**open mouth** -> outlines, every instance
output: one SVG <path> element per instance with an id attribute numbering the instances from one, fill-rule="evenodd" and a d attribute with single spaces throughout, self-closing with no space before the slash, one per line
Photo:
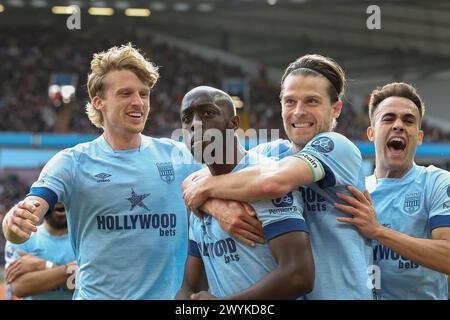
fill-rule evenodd
<path id="1" fill-rule="evenodd" d="M 402 154 L 405 149 L 407 145 L 405 140 L 403 138 L 395 137 L 393 138 L 391 138 L 387 143 L 387 147 L 390 152 L 394 155 L 398 155 Z"/>
<path id="2" fill-rule="evenodd" d="M 313 126 L 313 122 L 297 122 L 290 125 L 294 128 L 300 129 L 301 128 L 309 128 Z"/>
<path id="3" fill-rule="evenodd" d="M 143 117 L 143 113 L 139 112 L 130 112 L 128 113 L 127 114 L 127 115 L 133 118 L 138 119 L 142 118 Z"/>

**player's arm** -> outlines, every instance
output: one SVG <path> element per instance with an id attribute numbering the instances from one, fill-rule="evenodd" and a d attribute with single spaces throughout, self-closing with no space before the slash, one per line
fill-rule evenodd
<path id="1" fill-rule="evenodd" d="M 311 156 L 305 156 L 300 154 L 297 156 L 288 157 L 274 164 L 267 165 L 265 164 L 250 167 L 235 173 L 215 176 L 206 176 L 190 182 L 183 190 L 183 196 L 187 205 L 191 210 L 195 210 L 201 206 L 208 198 L 215 198 L 228 199 L 249 202 L 257 200 L 279 198 L 299 186 L 309 184 L 322 179 L 325 175 L 322 165 L 318 160 Z"/>
<path id="2" fill-rule="evenodd" d="M 381 226 L 379 230 L 374 235 L 374 239 L 388 247 L 397 253 L 425 267 L 450 275 L 450 227 L 437 228 L 432 230 L 432 239 L 415 238 L 408 235 L 383 226 Z"/>
<path id="3" fill-rule="evenodd" d="M 375 210 L 370 195 L 367 191 L 363 194 L 353 187 L 348 187 L 349 191 L 354 195 L 354 197 L 338 194 L 338 197 L 345 201 L 348 205 L 336 203 L 336 207 L 349 214 L 353 217 L 347 218 L 338 218 L 339 221 L 349 223 L 355 225 L 362 234 L 367 238 L 376 240 L 397 253 L 419 264 L 442 273 L 450 274 L 450 227 L 439 227 L 432 230 L 432 239 L 426 239 L 413 237 L 384 226 L 378 223 Z"/>
<path id="4" fill-rule="evenodd" d="M 3 233 L 6 239 L 7 240 L 13 243 L 18 244 L 22 243 L 29 239 L 31 232 L 37 232 L 36 225 L 39 224 L 42 219 L 49 208 L 47 201 L 40 197 L 36 196 L 29 196 L 9 210 L 4 219 L 2 225 Z"/>
<path id="5" fill-rule="evenodd" d="M 208 290 L 208 285 L 203 263 L 202 259 L 198 256 L 188 255 L 185 267 L 184 275 L 182 285 L 175 298 L 175 299 L 180 300 L 190 300 L 192 294 L 196 292 Z"/>
<path id="6" fill-rule="evenodd" d="M 69 263 L 68 265 L 55 266 L 54 268 L 46 270 L 44 266 L 43 270 L 29 272 L 23 274 L 10 283 L 11 288 L 15 296 L 21 298 L 35 295 L 47 292 L 59 286 L 65 286 L 68 278 L 71 274 L 68 270 Z"/>

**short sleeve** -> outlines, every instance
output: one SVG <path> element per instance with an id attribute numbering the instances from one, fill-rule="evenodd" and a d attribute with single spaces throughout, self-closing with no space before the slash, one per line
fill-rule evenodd
<path id="1" fill-rule="evenodd" d="M 29 195 L 35 195 L 44 198 L 49 204 L 51 209 L 55 203 L 59 201 L 67 203 L 70 197 L 74 180 L 74 176 L 76 175 L 75 168 L 76 159 L 74 159 L 74 153 L 69 148 L 58 153 L 44 166 L 38 179 L 31 187 Z"/>
<path id="2" fill-rule="evenodd" d="M 310 232 L 303 217 L 303 204 L 301 201 L 300 197 L 294 196 L 293 192 L 290 192 L 282 197 L 277 199 L 260 201 L 251 203 L 255 210 L 258 217 L 262 224 L 266 240 L 268 241 L 281 235 L 290 232 L 297 231 Z"/>
<path id="3" fill-rule="evenodd" d="M 450 227 L 450 173 L 446 171 L 439 169 L 436 175 L 432 175 L 428 181 L 431 191 L 428 195 L 430 196 L 429 213 L 429 219 L 431 230 L 440 227 Z"/>
<path id="4" fill-rule="evenodd" d="M 317 183 L 322 188 L 331 187 L 339 185 L 359 185 L 360 176 L 362 165 L 362 159 L 360 151 L 352 142 L 342 135 L 334 132 L 326 132 L 318 135 L 311 140 L 299 153 L 313 156 L 315 159 L 319 160 L 322 165 L 325 172 L 325 177 Z"/>
<path id="5" fill-rule="evenodd" d="M 190 221 L 189 226 L 189 244 L 188 253 L 189 255 L 201 258 L 200 249 L 199 251 L 198 242 L 194 239 L 196 239 L 194 231 L 194 227 L 196 223 L 195 219 L 196 219 L 195 215 L 191 213 L 189 221 Z"/>

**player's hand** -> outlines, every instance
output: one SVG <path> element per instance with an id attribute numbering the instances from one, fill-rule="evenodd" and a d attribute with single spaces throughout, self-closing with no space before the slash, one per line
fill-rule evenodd
<path id="1" fill-rule="evenodd" d="M 45 269 L 46 260 L 38 258 L 32 255 L 22 251 L 18 250 L 17 252 L 20 256 L 20 258 L 11 263 L 5 271 L 5 279 L 8 284 L 14 281 L 22 275 L 26 273 L 31 272 L 42 270 L 46 270 Z"/>
<path id="2" fill-rule="evenodd" d="M 338 218 L 338 221 L 348 223 L 356 226 L 362 235 L 370 239 L 374 239 L 381 226 L 377 220 L 376 213 L 369 193 L 366 189 L 363 195 L 359 190 L 352 186 L 348 186 L 347 188 L 353 195 L 353 197 L 338 193 L 336 195 L 350 205 L 335 203 L 335 206 L 339 209 L 351 215 L 351 217 L 342 217 Z"/>
<path id="3" fill-rule="evenodd" d="M 222 229 L 234 237 L 248 245 L 254 248 L 255 242 L 263 244 L 264 242 L 264 235 L 261 222 L 257 219 L 256 214 L 252 206 L 246 203 L 237 201 L 230 200 L 214 199 L 214 213 L 212 213 L 219 223 Z"/>
<path id="4" fill-rule="evenodd" d="M 209 198 L 204 187 L 206 182 L 210 177 L 208 176 L 202 176 L 197 178 L 194 180 L 190 181 L 189 185 L 183 191 L 183 198 L 188 209 L 189 209 L 198 215 L 201 214 L 199 209 L 205 202 Z"/>
<path id="5" fill-rule="evenodd" d="M 217 297 L 214 296 L 209 293 L 210 292 L 204 291 L 200 291 L 200 292 L 192 294 L 191 297 L 192 300 L 217 300 Z"/>
<path id="6" fill-rule="evenodd" d="M 10 210 L 9 214 L 5 217 L 9 229 L 18 236 L 23 239 L 28 240 L 31 232 L 36 232 L 37 230 L 35 224 L 38 224 L 40 220 L 38 216 L 34 214 L 35 210 L 40 206 L 40 202 L 36 201 L 25 200 L 20 202 Z"/>
<path id="7" fill-rule="evenodd" d="M 211 174 L 208 168 L 204 168 L 204 169 L 199 170 L 191 174 L 186 178 L 185 179 L 182 184 L 182 190 L 184 191 L 189 187 L 190 183 L 199 179 L 203 177 L 210 176 L 211 176 Z"/>

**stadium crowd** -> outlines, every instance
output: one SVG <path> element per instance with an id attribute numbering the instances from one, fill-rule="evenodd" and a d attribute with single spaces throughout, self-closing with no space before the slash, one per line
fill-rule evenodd
<path id="1" fill-rule="evenodd" d="M 160 68 L 161 77 L 152 94 L 151 101 L 153 112 L 143 133 L 159 136 L 168 136 L 174 129 L 179 128 L 179 107 L 183 94 L 195 86 L 206 85 L 221 87 L 223 78 L 246 77 L 240 68 L 224 64 L 217 60 L 209 61 L 182 50 L 163 44 L 153 44 L 151 34 L 138 34 L 127 29 L 114 33 L 114 37 L 106 36 L 97 36 L 95 42 L 90 41 L 89 32 L 77 33 L 60 33 L 50 32 L 44 28 L 26 29 L 12 29 L 4 33 L 0 54 L 1 61 L 7 61 L 0 70 L 0 78 L 9 80 L 0 83 L 0 131 L 53 132 L 61 132 L 94 133 L 99 132 L 90 123 L 84 112 L 84 105 L 88 100 L 84 76 L 87 72 L 92 54 L 106 48 L 131 41 L 144 51 Z M 248 115 L 250 128 L 267 129 L 281 128 L 282 124 L 280 120 L 279 85 L 268 83 L 262 71 L 257 79 L 250 79 L 250 101 L 244 108 Z M 62 108 L 54 107 L 48 96 L 48 86 L 52 73 L 73 73 L 79 75 L 75 99 L 63 108 L 69 108 L 68 121 L 61 121 Z M 364 101 L 357 102 L 348 97 L 344 99 L 346 111 L 340 118 L 337 130 L 353 140 L 366 140 L 367 116 Z M 425 124 L 426 142 L 450 141 L 450 133 Z"/>

